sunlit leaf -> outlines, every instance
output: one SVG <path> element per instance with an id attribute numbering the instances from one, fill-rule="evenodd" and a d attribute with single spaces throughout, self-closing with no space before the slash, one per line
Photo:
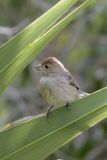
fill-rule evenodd
<path id="1" fill-rule="evenodd" d="M 30 160 L 28 159 L 37 160 L 42 160 L 49 156 L 49 155 L 57 150 L 62 146 L 87 129 L 91 127 L 100 121 L 107 117 L 107 88 L 105 88 L 92 94 L 78 101 L 71 104 L 71 111 L 66 110 L 66 107 L 62 107 L 58 109 L 53 111 L 51 116 L 48 120 L 45 115 L 36 118 L 36 117 L 31 120 L 24 123 L 18 125 L 12 128 L 7 130 L 0 133 L 0 159 L 3 160 L 19 160 L 17 159 L 24 160 L 22 159 Z"/>

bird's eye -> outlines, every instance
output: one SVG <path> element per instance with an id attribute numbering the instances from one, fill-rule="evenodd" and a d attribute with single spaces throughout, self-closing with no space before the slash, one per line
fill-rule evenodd
<path id="1" fill-rule="evenodd" d="M 45 65 L 45 68 L 49 68 L 48 65 Z"/>

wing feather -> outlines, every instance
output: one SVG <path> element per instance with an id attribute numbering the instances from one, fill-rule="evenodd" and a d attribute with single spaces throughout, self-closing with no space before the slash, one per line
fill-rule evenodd
<path id="1" fill-rule="evenodd" d="M 75 80 L 74 79 L 72 75 L 68 72 L 67 79 L 68 81 L 69 79 L 69 85 L 74 86 L 76 88 L 78 89 L 76 90 L 79 90 L 79 86 Z"/>

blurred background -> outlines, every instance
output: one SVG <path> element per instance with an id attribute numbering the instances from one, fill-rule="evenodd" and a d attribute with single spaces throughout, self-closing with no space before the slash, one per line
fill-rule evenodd
<path id="1" fill-rule="evenodd" d="M 72 73 L 76 79 L 81 89 L 85 91 L 90 93 L 107 86 L 107 0 L 100 0 L 94 4 L 92 8 L 87 10 L 82 14 L 59 34 L 43 51 L 31 64 L 29 64 L 17 78 L 0 98 L 0 128 L 7 124 L 16 120 L 27 116 L 36 115 L 41 113 L 46 112 L 48 105 L 42 98 L 40 94 L 39 88 L 39 84 L 40 76 L 39 72 L 35 70 L 34 66 L 39 63 L 48 56 L 54 56 L 64 63 L 64 64 Z M 0 46 L 4 44 L 7 41 L 13 36 L 19 32 L 34 20 L 40 16 L 57 2 L 57 0 L 52 1 L 48 0 L 24 0 L 26 1 L 18 0 L 4 0 L 0 2 Z M 50 156 L 47 160 L 55 160 L 59 159 L 66 160 L 107 160 L 107 120 L 105 120 L 93 127 L 63 147 L 55 153 Z"/>

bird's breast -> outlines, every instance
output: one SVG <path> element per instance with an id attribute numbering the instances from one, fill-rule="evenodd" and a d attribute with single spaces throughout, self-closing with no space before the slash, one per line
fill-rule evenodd
<path id="1" fill-rule="evenodd" d="M 69 84 L 65 79 L 61 78 L 47 77 L 43 77 L 42 79 L 41 77 L 40 83 L 40 87 L 41 93 L 44 98 L 49 104 L 54 105 L 64 105 L 68 102 L 70 102 L 74 101 L 78 98 L 79 94 L 77 89 L 74 87 L 69 85 Z"/>

